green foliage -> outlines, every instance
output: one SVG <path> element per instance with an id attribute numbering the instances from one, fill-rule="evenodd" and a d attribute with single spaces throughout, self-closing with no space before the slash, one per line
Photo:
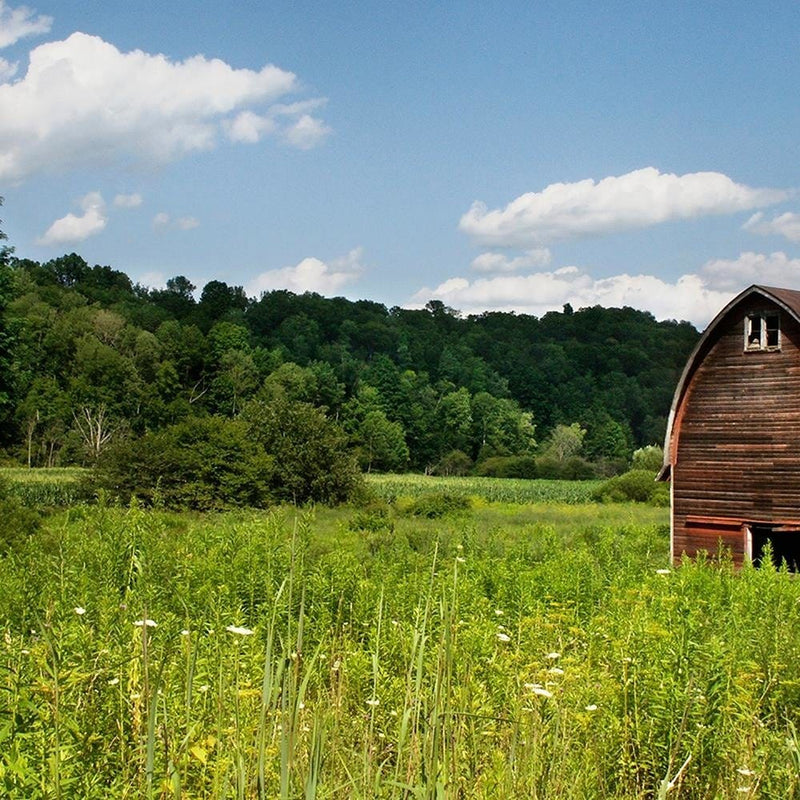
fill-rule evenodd
<path id="1" fill-rule="evenodd" d="M 406 514 L 413 516 L 435 519 L 465 513 L 471 506 L 471 501 L 467 496 L 444 492 L 430 492 L 415 498 L 408 506 L 403 509 Z"/>
<path id="2" fill-rule="evenodd" d="M 539 476 L 536 459 L 531 456 L 494 456 L 481 461 L 476 468 L 476 474 L 484 477 L 534 479 Z"/>
<path id="3" fill-rule="evenodd" d="M 275 461 L 254 441 L 247 423 L 218 417 L 191 419 L 136 439 L 119 440 L 101 455 L 97 465 L 97 487 L 118 495 L 126 502 L 134 495 L 150 503 L 162 504 L 168 507 L 211 510 L 237 506 L 263 507 L 273 500 L 270 487 L 275 470 Z"/>
<path id="4" fill-rule="evenodd" d="M 297 503 L 317 502 L 335 504 L 355 499 L 363 489 L 363 480 L 353 455 L 348 449 L 346 435 L 336 423 L 326 417 L 323 411 L 307 403 L 291 402 L 280 395 L 269 401 L 250 401 L 242 415 L 242 420 L 247 426 L 251 440 L 259 445 L 272 460 L 273 465 L 269 477 L 270 494 L 278 501 Z"/>
<path id="5" fill-rule="evenodd" d="M 9 482 L 3 478 L 0 478 L 0 556 L 4 556 L 21 548 L 27 539 L 33 535 L 40 527 L 40 516 L 37 510 L 25 504 L 13 490 Z"/>
<path id="6" fill-rule="evenodd" d="M 473 466 L 472 459 L 465 453 L 461 450 L 452 450 L 441 458 L 432 470 L 432 474 L 443 476 L 464 476 L 470 473 Z"/>
<path id="7" fill-rule="evenodd" d="M 132 797 L 288 797 L 367 798 L 433 797 L 688 798 L 796 797 L 800 791 L 798 736 L 800 715 L 800 585 L 793 575 L 773 568 L 733 570 L 730 563 L 689 562 L 669 568 L 666 511 L 633 505 L 475 509 L 467 516 L 433 519 L 396 516 L 393 531 L 349 528 L 350 510 L 326 509 L 300 515 L 278 511 L 202 516 L 100 506 L 72 509 L 44 522 L 10 558 L 0 558 L 0 737 L 0 787 L 7 798 L 70 797 L 111 800 Z"/>
<path id="8" fill-rule="evenodd" d="M 663 506 L 669 506 L 669 490 L 667 484 L 656 482 L 652 471 L 634 469 L 622 475 L 613 477 L 604 483 L 593 492 L 593 499 L 599 502 L 637 502 Z"/>
<path id="9" fill-rule="evenodd" d="M 648 471 L 655 474 L 659 472 L 663 465 L 663 459 L 664 455 L 663 450 L 659 445 L 649 445 L 634 451 L 632 459 L 632 470 L 639 470 Z"/>
<path id="10" fill-rule="evenodd" d="M 579 480 L 584 481 L 593 479 L 597 477 L 594 465 L 582 458 L 575 456 L 564 459 L 557 459 L 547 455 L 536 457 L 537 475 L 542 478 L 553 480 Z"/>

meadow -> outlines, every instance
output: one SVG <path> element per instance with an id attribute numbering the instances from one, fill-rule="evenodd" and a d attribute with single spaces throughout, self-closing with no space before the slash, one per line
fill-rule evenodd
<path id="1" fill-rule="evenodd" d="M 392 488 L 368 508 L 309 508 L 199 515 L 98 503 L 57 509 L 19 550 L 0 559 L 0 795 L 10 798 L 672 798 L 786 798 L 800 795 L 800 586 L 789 572 L 747 567 L 737 574 L 724 558 L 671 567 L 668 554 L 668 509 L 634 505 L 594 505 L 551 492 L 551 501 L 496 500 L 470 486 L 471 507 L 431 517 L 413 513 L 422 492 Z M 452 493 L 454 485 L 423 484 Z"/>

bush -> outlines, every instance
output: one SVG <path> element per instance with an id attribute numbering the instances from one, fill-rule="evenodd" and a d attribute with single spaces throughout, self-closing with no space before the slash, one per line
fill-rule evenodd
<path id="1" fill-rule="evenodd" d="M 126 503 L 134 494 L 148 503 L 163 503 L 166 507 L 204 510 L 216 510 L 236 506 L 264 507 L 272 501 L 268 483 L 275 471 L 274 460 L 254 440 L 247 425 L 241 421 L 212 416 L 204 418 L 193 418 L 137 439 L 120 441 L 110 446 L 100 457 L 97 468 L 97 487 L 114 492 Z"/>
<path id="2" fill-rule="evenodd" d="M 470 509 L 471 503 L 468 497 L 442 492 L 431 492 L 422 495 L 414 500 L 405 512 L 410 515 L 434 519 L 463 512 Z"/>
<path id="3" fill-rule="evenodd" d="M 432 470 L 432 474 L 439 476 L 464 476 L 469 474 L 473 464 L 472 460 L 467 454 L 460 450 L 453 450 L 446 454 L 436 465 Z"/>
<path id="4" fill-rule="evenodd" d="M 654 474 L 658 473 L 663 464 L 663 449 L 657 445 L 649 445 L 634 451 L 632 459 L 632 470 L 642 470 L 651 472 Z"/>
<path id="5" fill-rule="evenodd" d="M 592 499 L 599 502 L 638 502 L 661 506 L 669 505 L 669 493 L 667 485 L 663 483 L 655 482 L 653 472 L 642 470 L 632 470 L 622 475 L 614 477 L 605 482 L 593 492 Z"/>
<path id="6" fill-rule="evenodd" d="M 561 480 L 590 480 L 596 477 L 596 472 L 592 464 L 577 456 L 574 456 L 562 461 L 550 456 L 545 455 L 536 458 L 537 477 L 546 479 Z"/>
<path id="7" fill-rule="evenodd" d="M 0 556 L 5 555 L 20 547 L 27 539 L 37 531 L 40 525 L 40 515 L 36 510 L 25 506 L 20 499 L 12 494 L 7 483 L 4 479 L 0 479 Z"/>
<path id="8" fill-rule="evenodd" d="M 478 464 L 475 470 L 476 474 L 483 477 L 534 479 L 537 477 L 537 466 L 535 458 L 528 456 L 495 456 L 486 459 Z"/>

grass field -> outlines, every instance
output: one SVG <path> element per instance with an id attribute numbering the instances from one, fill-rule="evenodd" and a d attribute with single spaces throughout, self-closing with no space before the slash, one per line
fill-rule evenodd
<path id="1" fill-rule="evenodd" d="M 800 790 L 800 752 L 797 731 L 800 695 L 800 585 L 787 573 L 705 564 L 668 565 L 668 510 L 633 506 L 483 503 L 459 515 L 427 520 L 388 508 L 258 512 L 206 516 L 95 506 L 60 511 L 16 554 L 0 559 L 0 796 L 12 798 L 275 798 L 690 798 L 794 797 Z"/>

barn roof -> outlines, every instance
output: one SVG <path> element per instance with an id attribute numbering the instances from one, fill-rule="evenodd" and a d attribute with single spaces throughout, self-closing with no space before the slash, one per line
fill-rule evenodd
<path id="1" fill-rule="evenodd" d="M 667 480 L 670 475 L 671 456 L 670 451 L 670 443 L 676 413 L 697 364 L 705 353 L 709 341 L 717 327 L 731 310 L 752 295 L 759 295 L 775 303 L 793 317 L 800 323 L 800 291 L 782 288 L 752 285 L 731 300 L 715 317 L 709 324 L 692 352 L 682 373 L 674 394 L 668 421 L 664 447 L 664 462 L 656 480 Z"/>

